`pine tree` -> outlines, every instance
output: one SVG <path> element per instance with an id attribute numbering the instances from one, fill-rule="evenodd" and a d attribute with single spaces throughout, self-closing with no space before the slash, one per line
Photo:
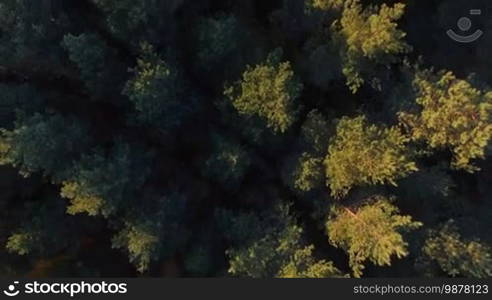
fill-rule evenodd
<path id="1" fill-rule="evenodd" d="M 326 226 L 327 233 L 331 244 L 336 247 L 341 248 L 347 252 L 349 256 L 349 263 L 355 277 L 360 277 L 364 268 L 364 264 L 367 260 L 378 266 L 387 266 L 391 265 L 391 257 L 401 258 L 408 255 L 408 244 L 404 240 L 402 234 L 403 232 L 418 228 L 422 225 L 420 222 L 412 221 L 412 217 L 399 215 L 399 209 L 392 204 L 390 200 L 380 196 L 376 196 L 368 200 L 355 210 L 351 208 L 335 205 L 331 211 Z"/>
<path id="2" fill-rule="evenodd" d="M 312 110 L 307 114 L 306 119 L 301 128 L 301 135 L 302 143 L 306 150 L 315 154 L 325 156 L 327 150 L 331 132 L 332 131 L 332 127 L 323 114 L 317 110 Z"/>
<path id="3" fill-rule="evenodd" d="M 137 1 L 121 0 L 117 1 L 111 0 L 90 0 L 107 15 L 106 22 L 111 32 L 116 36 L 120 38 L 124 38 L 135 32 L 146 24 L 151 13 L 156 13 L 157 8 L 154 1 Z"/>
<path id="4" fill-rule="evenodd" d="M 301 128 L 301 132 L 299 140 L 300 150 L 290 156 L 286 160 L 282 173 L 284 182 L 294 191 L 299 191 L 303 193 L 318 189 L 324 187 L 325 176 L 323 166 L 323 162 L 328 146 L 330 132 L 330 128 L 329 124 L 323 115 L 318 110 L 312 110 L 307 114 L 306 119 Z"/>
<path id="5" fill-rule="evenodd" d="M 36 232 L 31 232 L 27 230 L 20 230 L 10 236 L 8 239 L 6 246 L 7 251 L 21 255 L 26 255 L 30 253 L 34 247 L 39 241 L 39 239 Z"/>
<path id="6" fill-rule="evenodd" d="M 270 54 L 265 63 L 253 67 L 249 66 L 243 74 L 241 81 L 227 88 L 224 93 L 239 113 L 247 117 L 258 117 L 265 121 L 268 127 L 277 132 L 283 133 L 295 122 L 297 115 L 297 100 L 302 90 L 302 85 L 294 73 L 289 62 L 282 62 L 282 51 L 279 49 Z"/>
<path id="7" fill-rule="evenodd" d="M 173 193 L 169 193 L 150 204 L 134 212 L 132 217 L 125 218 L 123 228 L 112 238 L 112 247 L 120 249 L 128 253 L 129 259 L 136 267 L 138 272 L 143 273 L 147 271 L 151 266 L 152 262 L 165 258 L 171 257 L 183 245 L 187 238 L 187 233 L 183 225 L 183 218 L 186 206 L 186 199 L 183 194 Z"/>
<path id="8" fill-rule="evenodd" d="M 135 76 L 129 80 L 124 88 L 123 92 L 135 106 L 138 121 L 147 125 L 152 125 L 163 130 L 168 130 L 178 127 L 191 112 L 195 103 L 193 97 L 187 89 L 186 85 L 177 65 L 164 61 L 151 45 L 147 43 L 142 43 L 140 57 L 137 61 L 137 66 L 133 71 Z"/>
<path id="9" fill-rule="evenodd" d="M 364 8 L 358 1 L 348 1 L 344 6 L 341 19 L 332 25 L 337 40 L 341 47 L 343 62 L 343 72 L 347 78 L 347 85 L 354 94 L 364 84 L 366 75 L 373 73 L 374 63 L 384 65 L 397 61 L 397 55 L 411 51 L 411 47 L 403 40 L 406 34 L 397 28 L 397 21 L 404 15 L 405 4 L 401 3 L 396 3 L 392 8 L 384 4 L 377 6 L 369 6 Z M 341 2 L 336 2 L 340 6 Z"/>
<path id="10" fill-rule="evenodd" d="M 36 172 L 42 172 L 47 176 L 52 176 L 52 180 L 56 182 L 62 179 L 72 163 L 88 145 L 89 141 L 87 129 L 81 122 L 73 118 L 65 118 L 58 114 L 52 115 L 44 115 L 37 113 L 30 117 L 21 118 L 15 125 L 15 129 L 9 130 L 0 129 L 0 164 L 5 164 L 12 165 L 19 168 L 20 173 L 26 177 Z"/>
<path id="11" fill-rule="evenodd" d="M 342 8 L 345 4 L 352 2 L 356 2 L 353 0 L 308 0 L 307 3 L 308 8 L 320 9 L 321 10 L 338 9 Z"/>
<path id="12" fill-rule="evenodd" d="M 191 250 L 188 253 L 187 251 L 184 263 L 186 270 L 192 274 L 193 276 L 197 276 L 203 278 L 210 274 L 211 271 L 214 270 L 214 260 L 213 253 L 211 253 L 211 249 L 213 246 L 208 239 L 208 241 L 201 241 L 194 243 Z"/>
<path id="13" fill-rule="evenodd" d="M 456 225 L 453 221 L 449 221 L 437 229 L 430 231 L 423 247 L 423 261 L 436 262 L 441 269 L 451 277 L 462 276 L 474 278 L 488 278 L 492 276 L 492 248 L 488 245 L 478 240 L 466 239 L 461 236 Z"/>
<path id="14" fill-rule="evenodd" d="M 158 258 L 160 244 L 161 242 L 158 236 L 159 232 L 155 225 L 150 222 L 143 221 L 136 223 L 130 223 L 126 224 L 125 228 L 114 237 L 112 242 L 114 248 L 124 248 L 128 253 L 130 262 L 136 265 L 138 271 L 142 273 L 148 269 L 152 261 Z"/>
<path id="15" fill-rule="evenodd" d="M 243 178 L 251 163 L 251 160 L 246 150 L 239 143 L 225 138 L 219 135 L 215 135 L 212 137 L 213 145 L 213 151 L 210 157 L 206 160 L 204 173 L 207 176 L 219 182 L 227 189 L 231 189 L 233 190 L 239 186 Z"/>
<path id="16" fill-rule="evenodd" d="M 17 118 L 22 118 L 22 116 L 30 116 L 37 112 L 41 111 L 45 102 L 44 97 L 40 95 L 40 92 L 29 84 L 14 85 L 0 84 L 0 127 L 9 130 L 14 129 Z"/>
<path id="17" fill-rule="evenodd" d="M 324 179 L 325 179 L 323 171 L 323 158 L 314 156 L 304 151 L 299 158 L 295 160 L 294 165 L 294 169 L 290 175 L 292 178 L 288 181 L 292 181 L 291 185 L 295 189 L 303 192 L 307 192 L 312 190 L 323 186 Z"/>
<path id="18" fill-rule="evenodd" d="M 124 0 L 89 0 L 94 3 L 101 12 L 105 19 L 103 24 L 109 29 L 109 33 L 121 43 L 126 46 L 130 46 L 138 50 L 139 44 L 143 39 L 153 43 L 157 41 L 167 41 L 173 39 L 177 25 L 173 18 L 173 13 L 183 5 L 185 1 L 181 0 L 170 0 L 164 1 L 144 0 L 140 1 Z M 129 39 L 128 37 L 134 37 Z"/>
<path id="19" fill-rule="evenodd" d="M 233 245 L 226 253 L 230 264 L 229 271 L 232 275 L 256 278 L 269 278 L 273 277 L 290 278 L 313 278 L 340 277 L 345 276 L 329 261 L 316 259 L 313 254 L 314 245 L 305 245 L 302 237 L 303 229 L 295 223 L 295 219 L 290 215 L 288 206 L 280 205 L 275 210 L 266 213 L 260 218 L 250 214 L 235 216 L 226 213 L 221 216 L 226 221 L 224 226 L 228 236 Z"/>
<path id="20" fill-rule="evenodd" d="M 330 142 L 327 155 L 324 162 L 326 168 L 327 184 L 331 190 L 331 194 L 336 197 L 344 197 L 352 187 L 360 185 L 375 184 L 391 184 L 396 186 L 396 181 L 417 170 L 415 163 L 411 161 L 409 153 L 405 146 L 408 140 L 397 127 L 386 128 L 368 124 L 364 116 L 360 116 L 352 119 L 345 117 L 340 120 L 337 126 L 336 134 Z"/>
<path id="21" fill-rule="evenodd" d="M 31 257 L 44 257 L 59 254 L 61 250 L 65 253 L 70 253 L 72 249 L 74 250 L 78 249 L 78 239 L 80 238 L 75 231 L 73 231 L 74 220 L 67 215 L 65 211 L 65 201 L 62 199 L 51 194 L 37 196 L 41 198 L 37 201 L 29 201 L 23 206 L 23 210 L 17 218 L 17 223 L 13 228 L 5 246 L 8 252 L 15 253 L 19 255 L 28 255 Z"/>
<path id="22" fill-rule="evenodd" d="M 68 34 L 64 36 L 62 43 L 63 48 L 67 50 L 69 58 L 78 68 L 80 72 L 80 77 L 87 87 L 95 97 L 112 96 L 121 84 L 120 79 L 124 74 L 124 70 L 114 59 L 115 54 L 108 46 L 98 35 L 89 33 L 83 33 L 78 35 Z"/>
<path id="23" fill-rule="evenodd" d="M 301 249 L 297 249 L 291 256 L 289 261 L 281 267 L 281 269 L 277 275 L 280 278 L 320 278 L 343 277 L 348 277 L 337 269 L 331 261 L 322 260 L 318 260 L 314 257 L 313 252 L 315 250 L 312 244 Z"/>
<path id="24" fill-rule="evenodd" d="M 134 149 L 128 144 L 118 141 L 109 154 L 105 156 L 104 152 L 98 149 L 89 155 L 84 155 L 80 160 L 76 162 L 69 175 L 62 185 L 61 192 L 61 196 L 70 200 L 70 205 L 67 209 L 68 214 L 86 213 L 91 216 L 102 215 L 107 217 L 113 214 L 120 209 L 128 205 L 128 201 L 132 201 L 135 194 L 145 181 L 149 173 L 149 166 L 150 158 L 149 154 L 140 149 Z"/>
<path id="25" fill-rule="evenodd" d="M 430 71 L 424 71 L 417 74 L 414 83 L 418 93 L 416 101 L 420 109 L 414 112 L 403 112 L 399 114 L 401 122 L 407 127 L 414 141 L 425 141 L 433 149 L 450 148 L 454 156 L 452 166 L 457 169 L 463 169 L 472 173 L 479 169 L 472 164 L 473 159 L 485 159 L 485 151 L 492 136 L 491 114 L 492 110 L 492 92 L 487 90 L 482 91 L 474 87 L 467 81 L 458 79 L 450 72 L 440 72 L 435 74 Z"/>
<path id="26" fill-rule="evenodd" d="M 240 31 L 238 19 L 233 15 L 221 14 L 213 18 L 204 18 L 200 20 L 197 28 L 198 50 L 197 56 L 201 66 L 206 70 L 214 70 L 220 62 L 229 59 L 229 56 L 237 52 L 239 45 L 238 35 L 244 34 Z"/>
<path id="27" fill-rule="evenodd" d="M 25 61 L 26 57 L 36 62 L 37 67 L 48 67 L 53 68 L 59 63 L 63 51 L 59 47 L 59 40 L 64 31 L 68 29 L 69 23 L 66 16 L 59 6 L 52 5 L 50 12 L 47 8 L 46 1 L 14 0 L 6 0 L 0 2 L 0 26 L 1 30 L 0 41 L 0 64 L 11 65 L 21 65 Z"/>

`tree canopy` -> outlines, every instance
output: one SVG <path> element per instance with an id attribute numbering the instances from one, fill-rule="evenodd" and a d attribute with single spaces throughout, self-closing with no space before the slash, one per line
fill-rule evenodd
<path id="1" fill-rule="evenodd" d="M 353 212 L 351 208 L 335 206 L 330 213 L 330 217 L 326 225 L 327 232 L 331 243 L 335 246 L 343 249 L 349 254 L 349 262 L 355 277 L 360 277 L 364 268 L 364 262 L 367 260 L 376 265 L 391 265 L 391 257 L 403 258 L 408 255 L 408 244 L 403 238 L 402 233 L 422 226 L 422 223 L 414 221 L 408 216 L 400 215 L 398 209 L 387 199 L 377 196 L 358 207 Z"/>
<path id="2" fill-rule="evenodd" d="M 314 245 L 305 246 L 302 240 L 303 229 L 295 223 L 295 219 L 289 215 L 289 207 L 281 206 L 259 218 L 249 215 L 236 217 L 226 214 L 225 216 L 230 225 L 229 230 L 233 240 L 246 242 L 246 246 L 230 248 L 227 252 L 230 266 L 228 272 L 236 276 L 244 276 L 256 278 L 266 278 L 270 277 L 293 278 L 303 277 L 310 278 L 343 277 L 343 273 L 336 268 L 330 261 L 316 259 L 313 254 Z M 254 236 L 246 237 L 236 236 L 237 231 L 246 229 L 250 222 L 252 223 L 250 229 L 258 229 L 251 232 Z"/>
<path id="3" fill-rule="evenodd" d="M 134 70 L 135 76 L 128 81 L 123 92 L 135 106 L 137 113 L 137 118 L 141 123 L 152 125 L 165 130 L 175 128 L 181 124 L 183 120 L 190 112 L 193 106 L 194 99 L 186 89 L 186 85 L 178 70 L 178 66 L 167 63 L 156 54 L 152 46 L 148 44 L 141 44 L 141 55 L 137 62 L 137 66 Z"/>
<path id="4" fill-rule="evenodd" d="M 417 170 L 416 164 L 411 159 L 410 151 L 405 147 L 409 140 L 397 127 L 384 128 L 369 124 L 363 115 L 355 118 L 343 118 L 339 121 L 335 135 L 330 142 L 327 155 L 324 162 L 326 169 L 327 183 L 333 196 L 342 197 L 346 195 L 352 187 L 367 184 L 389 184 L 396 185 L 396 181 Z"/>
<path id="5" fill-rule="evenodd" d="M 0 164 L 9 164 L 18 167 L 22 175 L 27 176 L 33 173 L 38 172 L 42 172 L 48 176 L 53 176 L 54 180 L 59 180 L 63 178 L 64 174 L 70 166 L 71 160 L 76 158 L 89 141 L 87 137 L 87 131 L 84 125 L 75 119 L 65 118 L 59 115 L 42 115 L 37 113 L 30 117 L 27 117 L 17 122 L 14 130 L 6 130 L 4 129 L 0 131 Z"/>
<path id="6" fill-rule="evenodd" d="M 426 142 L 433 149 L 449 148 L 453 153 L 452 167 L 459 169 L 463 169 L 471 172 L 476 171 L 477 167 L 473 165 L 473 160 L 485 157 L 485 152 L 492 135 L 491 113 L 492 107 L 492 92 L 488 90 L 480 90 L 472 86 L 468 81 L 459 79 L 451 72 L 442 71 L 436 74 L 430 71 L 424 71 L 417 74 L 414 83 L 418 93 L 416 101 L 419 109 L 414 112 L 404 112 L 400 113 L 401 122 L 408 127 L 413 140 Z"/>
<path id="7" fill-rule="evenodd" d="M 369 60 L 377 64 L 388 64 L 394 62 L 398 55 L 409 52 L 411 48 L 404 40 L 406 33 L 398 28 L 397 21 L 404 15 L 405 4 L 401 3 L 396 3 L 391 7 L 385 4 L 363 7 L 358 0 L 350 0 L 345 3 L 341 18 L 333 24 L 333 28 L 342 47 L 343 67 L 343 72 L 347 79 L 347 84 L 352 92 L 356 92 L 362 85 L 365 81 L 365 77 L 371 68 Z M 336 7 L 340 7 L 342 1 L 314 1 L 322 8 L 331 6 Z"/>
<path id="8" fill-rule="evenodd" d="M 462 276 L 474 278 L 487 278 L 492 276 L 492 250 L 489 245 L 478 240 L 472 240 L 464 238 L 460 234 L 456 225 L 453 221 L 449 221 L 438 228 L 430 231 L 423 247 L 424 260 L 429 260 L 435 262 L 447 274 L 453 277 L 458 276 Z"/>
<path id="9" fill-rule="evenodd" d="M 137 277 L 246 277 L 250 278 L 399 277 L 491 277 L 492 175 L 491 137 L 492 79 L 490 55 L 492 44 L 486 34 L 470 45 L 456 43 L 445 34 L 471 6 L 483 9 L 491 0 L 454 1 L 380 0 L 165 0 L 0 0 L 0 277 L 38 278 Z M 492 21 L 472 15 L 473 30 L 492 31 Z"/>
<path id="10" fill-rule="evenodd" d="M 135 193 L 144 183 L 149 171 L 148 165 L 149 161 L 148 155 L 136 156 L 132 150 L 130 145 L 118 141 L 111 152 L 106 156 L 101 151 L 96 149 L 92 154 L 83 156 L 79 161 L 74 164 L 71 173 L 63 183 L 61 190 L 61 196 L 70 200 L 70 205 L 67 209 L 68 214 L 86 213 L 92 216 L 99 215 L 109 216 L 117 211 L 122 206 L 127 205 L 128 198 L 136 197 Z"/>
<path id="11" fill-rule="evenodd" d="M 278 50 L 271 53 L 268 57 L 265 63 L 253 67 L 248 66 L 240 81 L 234 85 L 227 88 L 224 93 L 231 101 L 234 107 L 239 113 L 248 117 L 256 116 L 265 121 L 268 127 L 277 132 L 283 133 L 295 122 L 297 113 L 297 101 L 302 89 L 302 85 L 294 73 L 289 62 L 282 62 L 282 51 Z"/>

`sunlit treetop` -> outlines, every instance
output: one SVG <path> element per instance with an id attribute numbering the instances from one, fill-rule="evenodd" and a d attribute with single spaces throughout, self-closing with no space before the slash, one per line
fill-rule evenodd
<path id="1" fill-rule="evenodd" d="M 231 101 L 235 109 L 242 115 L 249 117 L 258 117 L 265 121 L 268 127 L 276 132 L 283 133 L 293 124 L 297 117 L 298 106 L 297 102 L 303 87 L 299 80 L 295 75 L 289 62 L 282 62 L 282 51 L 279 49 L 270 54 L 265 62 L 254 67 L 248 66 L 242 76 L 242 79 L 234 85 L 226 88 L 225 93 L 226 97 Z"/>
<path id="2" fill-rule="evenodd" d="M 142 273 L 148 269 L 154 256 L 155 256 L 159 245 L 158 233 L 152 224 L 148 222 L 142 222 L 138 223 L 128 223 L 124 229 L 113 239 L 113 248 L 124 248 L 128 253 L 130 258 L 130 262 L 135 264 L 137 266 L 137 270 Z"/>
<path id="3" fill-rule="evenodd" d="M 396 186 L 396 181 L 417 170 L 416 164 L 411 159 L 410 153 L 406 147 L 409 139 L 403 135 L 398 127 L 380 127 L 368 123 L 363 115 L 355 118 L 342 118 L 337 125 L 336 134 L 331 140 L 328 149 L 328 154 L 324 161 L 327 179 L 327 185 L 331 188 L 331 195 L 339 198 L 346 195 L 352 187 L 361 185 L 390 184 Z"/>
<path id="4" fill-rule="evenodd" d="M 293 165 L 288 168 L 289 173 L 287 178 L 287 182 L 292 189 L 297 190 L 303 192 L 307 192 L 324 186 L 324 178 L 325 180 L 323 169 L 323 157 L 316 156 L 311 154 L 307 152 L 303 152 L 300 156 L 293 159 L 289 163 Z"/>
<path id="5" fill-rule="evenodd" d="M 342 8 L 346 3 L 353 2 L 357 0 L 309 0 L 308 3 L 308 7 L 317 9 L 326 10 L 335 8 L 336 9 Z"/>
<path id="6" fill-rule="evenodd" d="M 347 84 L 354 93 L 361 87 L 365 80 L 363 73 L 371 72 L 367 60 L 372 61 L 378 64 L 386 64 L 394 62 L 399 54 L 408 52 L 412 49 L 404 40 L 406 33 L 398 29 L 397 21 L 404 15 L 405 4 L 401 3 L 397 3 L 390 7 L 385 4 L 378 6 L 370 6 L 364 7 L 357 1 L 350 1 L 344 7 L 341 19 L 335 22 L 332 26 L 336 37 L 342 47 L 343 67 L 343 72 L 347 78 Z"/>
<path id="7" fill-rule="evenodd" d="M 361 206 L 356 209 L 340 206 L 334 206 L 331 211 L 326 227 L 329 238 L 331 244 L 344 250 L 349 254 L 349 263 L 353 271 L 355 277 L 360 277 L 364 268 L 364 263 L 367 261 L 379 266 L 390 266 L 392 257 L 402 258 L 408 255 L 408 245 L 403 238 L 402 233 L 423 226 L 420 222 L 413 221 L 411 217 L 400 215 L 397 207 L 392 204 L 390 199 L 379 196 L 367 200 Z"/>
<path id="8" fill-rule="evenodd" d="M 362 55 L 371 59 L 383 61 L 385 55 L 403 53 L 409 50 L 409 46 L 402 39 L 407 35 L 396 27 L 399 25 L 395 22 L 403 16 L 405 5 L 401 3 L 397 3 L 392 8 L 384 4 L 379 7 L 371 6 L 364 8 L 358 3 L 354 2 L 344 10 L 340 24 L 341 33 L 346 40 L 349 52 L 355 55 Z"/>
<path id="9" fill-rule="evenodd" d="M 440 72 L 435 74 L 430 71 L 424 71 L 417 74 L 414 82 L 418 95 L 416 101 L 419 109 L 414 112 L 403 112 L 399 114 L 401 122 L 407 127 L 414 141 L 424 141 L 433 149 L 449 148 L 453 153 L 452 167 L 472 172 L 479 169 L 472 164 L 474 159 L 484 159 L 486 148 L 492 136 L 492 124 L 491 120 L 492 104 L 492 91 L 486 90 L 480 90 L 471 85 L 468 81 L 459 79 L 450 72 Z"/>

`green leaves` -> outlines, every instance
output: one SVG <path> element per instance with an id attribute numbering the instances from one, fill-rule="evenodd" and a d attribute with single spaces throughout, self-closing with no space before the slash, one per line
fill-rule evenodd
<path id="1" fill-rule="evenodd" d="M 276 132 L 283 133 L 293 124 L 297 116 L 297 100 L 302 90 L 302 85 L 295 75 L 289 62 L 281 62 L 282 51 L 278 50 L 270 54 L 266 62 L 253 67 L 249 66 L 243 74 L 242 79 L 234 85 L 227 88 L 224 93 L 231 102 L 236 110 L 242 115 L 249 117 L 255 116 L 264 120 L 269 128 Z"/>
<path id="2" fill-rule="evenodd" d="M 416 75 L 414 83 L 419 95 L 416 100 L 419 110 L 412 112 L 401 112 L 399 115 L 401 123 L 407 127 L 414 141 L 424 141 L 433 149 L 450 148 L 453 153 L 453 159 L 452 166 L 457 169 L 463 169 L 469 172 L 473 172 L 479 169 L 473 165 L 473 160 L 485 158 L 485 150 L 492 136 L 491 114 L 492 110 L 492 92 L 487 90 L 482 91 L 474 87 L 467 81 L 458 79 L 450 72 L 441 72 L 434 74 L 430 71 L 423 71 Z"/>
<path id="3" fill-rule="evenodd" d="M 399 215 L 399 210 L 387 198 L 376 196 L 363 204 L 355 210 L 345 207 L 334 206 L 326 224 L 326 229 L 329 237 L 330 243 L 336 247 L 344 249 L 349 254 L 349 263 L 353 271 L 355 277 L 360 277 L 364 268 L 364 263 L 367 259 L 374 264 L 379 266 L 390 265 L 392 257 L 402 258 L 408 255 L 407 244 L 402 237 L 402 233 L 422 226 L 422 223 L 413 221 L 411 217 Z"/>
<path id="4" fill-rule="evenodd" d="M 336 134 L 330 142 L 327 155 L 324 162 L 326 168 L 327 184 L 330 188 L 332 196 L 340 198 L 346 195 L 352 187 L 369 184 L 391 184 L 396 186 L 396 181 L 417 170 L 416 164 L 411 161 L 409 153 L 405 146 L 408 140 L 397 127 L 386 128 L 367 124 L 364 115 L 352 119 L 345 117 L 340 120 L 338 124 Z"/>

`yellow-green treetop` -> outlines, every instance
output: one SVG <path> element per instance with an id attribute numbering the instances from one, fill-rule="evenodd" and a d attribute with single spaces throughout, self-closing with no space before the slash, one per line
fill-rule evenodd
<path id="1" fill-rule="evenodd" d="M 363 69 L 367 59 L 379 64 L 387 64 L 393 62 L 398 54 L 409 52 L 411 48 L 404 40 L 406 33 L 397 28 L 397 21 L 404 15 L 405 4 L 401 3 L 396 3 L 392 8 L 383 3 L 381 6 L 369 6 L 364 8 L 358 1 L 349 1 L 344 6 L 341 18 L 332 25 L 336 37 L 342 45 L 343 68 L 343 72 L 347 79 L 347 84 L 354 94 L 364 83 Z M 371 69 L 367 65 L 364 69 Z"/>
<path id="2" fill-rule="evenodd" d="M 454 156 L 452 166 L 457 169 L 462 169 L 472 172 L 479 169 L 472 164 L 472 159 L 484 158 L 486 148 L 492 136 L 491 112 L 492 108 L 492 91 L 482 91 L 472 86 L 468 81 L 459 79 L 451 72 L 441 72 L 434 74 L 429 71 L 424 71 L 417 74 L 414 83 L 418 93 L 416 102 L 421 108 L 419 112 L 401 112 L 399 116 L 402 123 L 409 129 L 412 139 L 416 141 L 426 141 L 431 148 L 436 149 L 450 148 Z"/>
<path id="3" fill-rule="evenodd" d="M 318 157 L 304 151 L 296 161 L 296 166 L 292 174 L 293 186 L 297 190 L 305 192 L 310 191 L 319 186 L 323 186 L 324 175 L 323 174 L 323 157 Z"/>
<path id="4" fill-rule="evenodd" d="M 310 7 L 318 9 L 325 10 L 334 9 L 332 8 L 338 9 L 342 7 L 346 3 L 354 1 L 355 0 L 310 0 L 308 4 L 309 6 Z"/>
<path id="5" fill-rule="evenodd" d="M 416 164 L 410 158 L 406 145 L 409 139 L 402 134 L 399 128 L 395 127 L 386 128 L 368 124 L 364 116 L 353 118 L 344 117 L 338 122 L 336 134 L 330 142 L 327 155 L 324 162 L 326 170 L 327 184 L 330 188 L 332 196 L 340 198 L 346 195 L 352 187 L 360 185 L 375 184 L 391 184 L 396 186 L 396 181 L 417 170 Z"/>
<path id="6" fill-rule="evenodd" d="M 236 85 L 226 88 L 225 94 L 231 101 L 236 110 L 242 115 L 249 116 L 256 116 L 266 121 L 267 126 L 277 132 L 283 133 L 293 124 L 297 116 L 296 100 L 300 95 L 303 86 L 295 75 L 290 63 L 281 61 L 282 51 L 277 50 L 270 54 L 265 63 L 254 66 L 255 67 L 248 66 L 241 79 Z"/>
<path id="7" fill-rule="evenodd" d="M 391 265 L 391 258 L 395 256 L 401 258 L 408 255 L 407 244 L 404 240 L 401 233 L 407 231 L 418 228 L 422 225 L 420 222 L 413 221 L 410 216 L 401 216 L 397 207 L 391 204 L 391 201 L 381 196 L 376 196 L 365 203 L 356 210 L 352 210 L 346 207 L 334 206 L 331 211 L 326 227 L 330 242 L 334 246 L 345 250 L 349 256 L 349 263 L 353 271 L 354 277 L 360 277 L 364 268 L 364 263 L 367 259 L 374 264 L 380 266 L 387 266 Z"/>

